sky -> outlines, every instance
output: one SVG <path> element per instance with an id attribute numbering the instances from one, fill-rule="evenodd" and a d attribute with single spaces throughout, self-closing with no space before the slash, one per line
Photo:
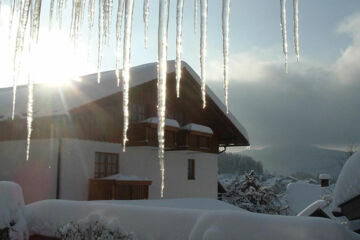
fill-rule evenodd
<path id="1" fill-rule="evenodd" d="M 287 1 L 287 11 L 289 54 L 289 74 L 284 73 L 284 60 L 280 27 L 280 5 L 278 0 L 233 0 L 231 8 L 230 39 L 230 110 L 248 131 L 253 148 L 271 145 L 286 144 L 305 144 L 318 145 L 331 148 L 341 148 L 352 143 L 360 143 L 360 94 L 360 69 L 357 65 L 360 61 L 360 5 L 358 0 L 299 0 L 300 42 L 300 63 L 296 62 L 293 41 L 293 30 L 292 1 Z M 38 61 L 30 61 L 29 66 L 36 72 L 38 77 L 50 81 L 48 75 L 55 79 L 96 72 L 97 44 L 97 23 L 89 46 L 88 44 L 86 26 L 76 52 L 71 50 L 71 44 L 67 41 L 70 11 L 70 6 L 66 11 L 63 30 L 48 31 L 49 6 L 45 2 L 41 18 L 40 48 L 36 55 Z M 222 0 L 209 0 L 207 68 L 208 84 L 216 93 L 223 100 L 221 13 Z M 131 66 L 157 61 L 157 42 L 158 0 L 150 0 L 149 48 L 144 49 L 144 25 L 142 17 L 142 0 L 135 0 L 132 42 Z M 187 62 L 199 73 L 200 37 L 199 31 L 194 35 L 193 0 L 185 0 L 183 35 L 183 60 Z M 2 75 L 1 87 L 11 85 L 10 58 L 7 40 L 8 6 L 3 6 L 0 15 L 0 68 Z M 176 1 L 172 0 L 170 8 L 168 59 L 175 59 L 175 43 Z M 115 28 L 113 28 L 113 36 L 109 46 L 105 47 L 102 70 L 115 69 Z M 3 0 L 6 5 L 11 1 Z"/>

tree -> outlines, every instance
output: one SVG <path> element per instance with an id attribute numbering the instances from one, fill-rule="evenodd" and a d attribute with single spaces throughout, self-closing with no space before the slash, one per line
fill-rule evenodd
<path id="1" fill-rule="evenodd" d="M 272 214 L 280 214 L 282 204 L 275 193 L 269 188 L 262 186 L 257 177 L 254 171 L 249 171 L 251 172 L 245 174 L 244 180 L 240 181 L 239 178 L 236 178 L 231 185 L 230 191 L 224 194 L 223 200 L 229 203 L 252 212 Z"/>

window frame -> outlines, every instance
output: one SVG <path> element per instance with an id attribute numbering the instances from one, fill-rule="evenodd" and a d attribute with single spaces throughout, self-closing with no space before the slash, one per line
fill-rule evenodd
<path id="1" fill-rule="evenodd" d="M 186 175 L 188 175 L 187 179 L 190 180 L 196 180 L 196 174 L 195 176 L 196 172 L 195 169 L 196 165 L 195 163 L 195 159 L 188 159 L 187 164 L 188 165 L 187 168 L 188 174 Z"/>
<path id="2" fill-rule="evenodd" d="M 110 176 L 119 173 L 119 155 L 118 153 L 100 152 L 95 152 L 94 171 L 94 178 L 102 178 Z M 102 158 L 96 156 L 100 156 L 103 155 L 104 157 L 104 175 L 102 175 L 101 166 L 102 164 L 100 159 Z M 115 172 L 112 172 L 112 165 L 114 165 L 111 161 L 113 159 L 110 157 L 115 157 L 115 168 Z M 99 158 L 99 163 L 98 161 Z M 99 164 L 99 168 L 98 166 Z"/>

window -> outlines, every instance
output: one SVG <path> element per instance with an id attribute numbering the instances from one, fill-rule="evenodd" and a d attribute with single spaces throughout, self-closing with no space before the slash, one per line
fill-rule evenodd
<path id="1" fill-rule="evenodd" d="M 195 160 L 193 159 L 188 159 L 188 180 L 195 180 Z"/>
<path id="2" fill-rule="evenodd" d="M 141 121 L 145 119 L 145 105 L 141 104 L 138 104 L 134 103 L 130 105 L 130 121 L 133 122 L 137 122 Z"/>
<path id="3" fill-rule="evenodd" d="M 97 178 L 101 178 L 113 175 L 118 173 L 119 171 L 119 167 L 118 154 L 114 153 L 110 153 L 96 152 L 95 155 L 95 172 L 94 177 Z"/>

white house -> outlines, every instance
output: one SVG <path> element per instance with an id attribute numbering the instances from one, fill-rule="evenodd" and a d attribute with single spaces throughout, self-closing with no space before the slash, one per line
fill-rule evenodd
<path id="1" fill-rule="evenodd" d="M 26 118 L 27 86 L 18 87 L 15 120 L 10 120 L 12 95 L 12 88 L 0 89 L 0 181 L 5 180 L 17 182 L 23 189 L 26 203 L 44 199 L 55 198 L 78 200 L 94 199 L 89 191 L 95 190 L 95 194 L 105 194 L 107 199 L 114 198 L 114 190 L 120 199 L 148 198 L 154 199 L 160 197 L 160 174 L 157 149 L 157 79 L 157 63 L 151 63 L 131 68 L 130 92 L 130 125 L 128 133 L 129 140 L 126 152 L 122 152 L 122 88 L 116 86 L 115 71 L 102 72 L 101 84 L 97 84 L 97 74 L 84 76 L 80 82 L 73 82 L 59 86 L 50 86 L 46 84 L 37 84 L 34 88 L 34 118 L 30 157 L 29 161 L 25 161 L 26 141 Z M 225 113 L 225 107 L 210 89 L 206 88 L 208 107 L 202 110 L 199 77 L 189 65 L 183 62 L 181 97 L 177 99 L 175 93 L 176 85 L 174 69 L 174 61 L 169 61 L 168 66 L 166 140 L 164 198 L 197 197 L 217 198 L 217 158 L 219 147 L 236 146 L 249 146 L 249 141 L 246 131 L 233 115 Z M 107 180 L 108 185 L 105 180 L 98 180 L 118 173 L 116 180 Z M 150 187 L 137 188 L 138 185 Z M 91 180 L 96 185 L 90 186 Z"/>

